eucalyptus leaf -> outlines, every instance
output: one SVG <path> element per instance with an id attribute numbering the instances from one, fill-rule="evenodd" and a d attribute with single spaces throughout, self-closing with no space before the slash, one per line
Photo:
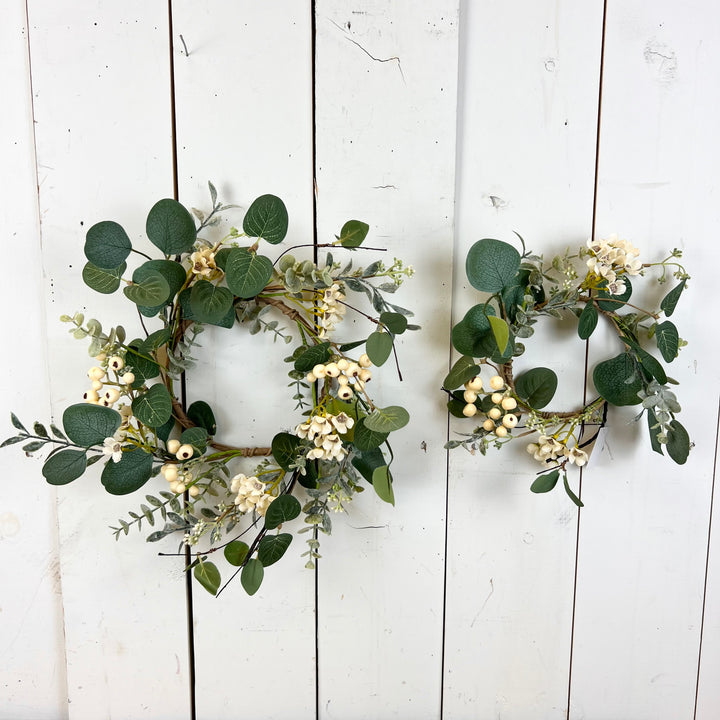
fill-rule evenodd
<path id="1" fill-rule="evenodd" d="M 215 285 L 207 280 L 201 279 L 191 288 L 190 301 L 194 319 L 203 323 L 216 323 L 222 320 L 233 307 L 233 294 L 226 288 Z"/>
<path id="2" fill-rule="evenodd" d="M 642 389 L 642 382 L 632 357 L 626 353 L 621 353 L 620 355 L 600 363 L 595 368 L 593 372 L 593 382 L 598 393 L 612 405 L 621 406 L 639 404 L 641 400 L 637 393 Z"/>
<path id="3" fill-rule="evenodd" d="M 596 327 L 598 322 L 598 313 L 596 308 L 592 299 L 590 299 L 585 305 L 579 317 L 578 324 L 578 334 L 580 338 L 584 340 L 589 338 L 592 334 Z"/>
<path id="4" fill-rule="evenodd" d="M 267 567 L 273 564 L 282 558 L 292 541 L 292 535 L 288 533 L 283 533 L 272 536 L 267 535 L 263 537 L 258 546 L 257 558 L 262 563 L 263 567 Z"/>
<path id="5" fill-rule="evenodd" d="M 298 500 L 291 495 L 284 494 L 276 498 L 270 504 L 265 515 L 265 528 L 269 530 L 277 527 L 282 523 L 290 521 L 294 519 L 300 514 L 301 506 Z"/>
<path id="6" fill-rule="evenodd" d="M 307 348 L 294 362 L 294 370 L 306 373 L 311 371 L 315 365 L 325 363 L 331 357 L 330 342 L 324 342 Z"/>
<path id="7" fill-rule="evenodd" d="M 340 233 L 339 239 L 342 246 L 348 248 L 352 248 L 359 247 L 365 239 L 369 231 L 369 224 L 356 220 L 348 220 L 343 226 Z"/>
<path id="8" fill-rule="evenodd" d="M 689 436 L 684 426 L 674 418 L 670 423 L 667 433 L 667 442 L 666 446 L 669 456 L 678 464 L 684 464 L 687 460 L 690 450 L 690 441 Z"/>
<path id="9" fill-rule="evenodd" d="M 228 563 L 236 567 L 242 566 L 249 552 L 249 548 L 247 544 L 241 541 L 234 540 L 226 545 L 223 551 L 226 559 Z"/>
<path id="10" fill-rule="evenodd" d="M 257 592 L 263 580 L 264 574 L 264 569 L 262 564 L 257 558 L 251 558 L 243 568 L 241 575 L 241 583 L 247 594 L 252 596 Z"/>
<path id="11" fill-rule="evenodd" d="M 209 435 L 214 436 L 217 431 L 217 426 L 215 417 L 212 409 L 208 403 L 201 400 L 193 402 L 188 408 L 187 411 L 188 418 L 196 425 L 205 429 Z"/>
<path id="12" fill-rule="evenodd" d="M 196 580 L 212 595 L 216 595 L 221 583 L 221 576 L 219 570 L 212 562 L 206 561 L 201 561 L 194 568 L 193 573 Z"/>
<path id="13" fill-rule="evenodd" d="M 111 460 L 106 463 L 101 476 L 101 481 L 108 493 L 115 495 L 122 495 L 132 493 L 144 485 L 152 475 L 152 455 L 139 448 L 123 452 L 121 461 L 117 463 Z"/>
<path id="14" fill-rule="evenodd" d="M 377 432 L 383 433 L 387 433 L 398 430 L 405 426 L 409 421 L 409 414 L 402 406 L 389 406 L 385 408 L 377 408 L 363 420 L 367 429 Z"/>
<path id="15" fill-rule="evenodd" d="M 546 474 L 541 475 L 535 479 L 530 488 L 533 493 L 545 493 L 553 490 L 557 483 L 559 478 L 559 469 L 554 469 L 554 470 Z"/>
<path id="16" fill-rule="evenodd" d="M 667 317 L 671 316 L 675 309 L 687 282 L 687 279 L 684 279 L 677 285 L 665 296 L 661 302 L 660 307 Z"/>
<path id="17" fill-rule="evenodd" d="M 358 450 L 363 451 L 371 450 L 378 447 L 388 439 L 389 432 L 379 432 L 368 429 L 365 423 L 365 418 L 361 418 L 354 427 L 353 443 Z"/>
<path id="18" fill-rule="evenodd" d="M 64 485 L 69 483 L 82 476 L 87 466 L 87 460 L 86 451 L 80 450 L 67 449 L 56 453 L 47 459 L 42 468 L 42 474 L 50 485 Z"/>
<path id="19" fill-rule="evenodd" d="M 527 371 L 518 376 L 515 382 L 515 387 L 517 395 L 531 408 L 538 410 L 548 405 L 554 396 L 558 385 L 558 378 L 554 371 L 548 368 L 539 367 Z"/>
<path id="20" fill-rule="evenodd" d="M 272 277 L 273 265 L 269 258 L 251 252 L 246 248 L 234 248 L 228 256 L 226 264 L 226 281 L 229 288 L 238 298 L 249 298 L 257 296 L 266 286 Z"/>
<path id="21" fill-rule="evenodd" d="M 647 417 L 648 429 L 650 437 L 652 450 L 658 454 L 663 455 L 662 444 L 658 439 L 658 435 L 660 432 L 660 428 L 654 427 L 659 424 L 657 418 L 652 408 L 647 408 Z"/>
<path id="22" fill-rule="evenodd" d="M 679 348 L 679 335 L 676 326 L 670 321 L 667 320 L 662 323 L 658 324 L 655 329 L 655 335 L 657 346 L 664 360 L 669 363 L 677 357 Z"/>
<path id="23" fill-rule="evenodd" d="M 509 328 L 507 324 L 503 319 L 489 315 L 488 319 L 499 352 L 503 354 L 507 348 L 510 334 Z"/>
<path id="24" fill-rule="evenodd" d="M 92 226 L 87 232 L 84 250 L 87 259 L 97 268 L 113 270 L 122 265 L 132 250 L 132 244 L 125 230 L 117 223 L 113 221 L 102 221 Z"/>
<path id="25" fill-rule="evenodd" d="M 395 502 L 391 476 L 387 465 L 374 469 L 372 477 L 372 485 L 377 495 L 384 501 L 394 506 Z"/>
<path id="26" fill-rule="evenodd" d="M 106 269 L 98 267 L 87 261 L 82 271 L 82 277 L 84 282 L 92 289 L 103 294 L 110 294 L 115 292 L 119 287 L 121 282 L 121 278 L 127 267 L 125 262 L 113 269 Z"/>
<path id="27" fill-rule="evenodd" d="M 113 436 L 121 424 L 121 417 L 118 412 L 110 408 L 99 405 L 95 405 L 84 403 L 70 405 L 64 412 L 62 422 L 65 433 L 72 442 L 80 446 L 85 447 L 102 444 L 105 439 Z"/>
<path id="28" fill-rule="evenodd" d="M 152 386 L 143 394 L 135 398 L 132 402 L 132 408 L 133 414 L 142 424 L 152 428 L 160 427 L 168 421 L 172 414 L 172 398 L 165 385 L 159 383 Z"/>
<path id="29" fill-rule="evenodd" d="M 278 244 L 286 237 L 288 226 L 288 215 L 286 207 L 281 199 L 271 194 L 267 194 L 257 198 L 248 209 L 243 221 L 243 231 L 250 237 L 262 238 L 272 244 Z M 237 294 L 241 297 L 245 296 Z"/>
<path id="30" fill-rule="evenodd" d="M 166 255 L 175 255 L 190 252 L 196 239 L 196 230 L 194 221 L 190 213 L 176 200 L 168 198 L 158 201 L 149 212 L 146 222 L 146 233 L 151 242 Z"/>
<path id="31" fill-rule="evenodd" d="M 387 312 L 383 312 L 379 317 L 380 322 L 387 327 L 388 330 L 395 335 L 398 335 L 404 333 L 408 326 L 408 321 L 406 317 L 399 313 Z"/>
<path id="32" fill-rule="evenodd" d="M 282 432 L 273 437 L 271 447 L 273 456 L 278 465 L 285 471 L 290 471 L 290 466 L 296 459 L 297 448 L 300 444 L 300 439 L 296 436 L 290 433 Z"/>
<path id="33" fill-rule="evenodd" d="M 476 364 L 474 360 L 471 356 L 463 355 L 453 366 L 443 382 L 444 389 L 452 390 L 463 385 L 477 375 L 480 371 L 480 366 Z"/>
<path id="34" fill-rule="evenodd" d="M 520 268 L 521 258 L 517 250 L 507 243 L 493 239 L 482 239 L 474 244 L 468 253 L 466 261 L 466 272 L 471 285 L 478 290 L 491 293 L 499 293 L 511 282 Z"/>
<path id="35" fill-rule="evenodd" d="M 166 302 L 170 295 L 170 289 L 168 284 L 163 275 L 155 271 L 151 271 L 147 273 L 142 281 L 127 286 L 122 290 L 126 297 L 137 305 L 148 307 L 160 306 Z"/>
<path id="36" fill-rule="evenodd" d="M 374 365 L 379 366 L 383 365 L 387 360 L 392 350 L 393 344 L 392 336 L 388 333 L 376 331 L 371 333 L 366 342 L 366 350 L 367 354 Z"/>
<path id="37" fill-rule="evenodd" d="M 187 444 L 192 446 L 198 455 L 202 455 L 206 450 L 209 438 L 205 428 L 199 427 L 192 427 L 184 430 L 181 435 L 180 440 L 181 444 Z"/>

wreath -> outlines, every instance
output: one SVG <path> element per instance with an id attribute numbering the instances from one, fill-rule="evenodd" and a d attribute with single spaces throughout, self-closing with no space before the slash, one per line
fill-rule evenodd
<path id="1" fill-rule="evenodd" d="M 658 263 L 642 263 L 637 248 L 617 235 L 590 241 L 571 255 L 569 250 L 546 265 L 542 257 L 527 250 L 520 235 L 522 254 L 510 244 L 494 239 L 482 239 L 472 246 L 466 258 L 466 276 L 474 288 L 491 296 L 472 307 L 452 330 L 452 345 L 462 355 L 445 379 L 442 387 L 449 396 L 448 409 L 455 417 L 478 418 L 482 423 L 470 433 L 460 433 L 462 440 L 452 440 L 445 445 L 485 453 L 491 445 L 499 449 L 513 439 L 533 436 L 526 449 L 543 467 L 529 489 L 540 494 L 556 487 L 562 474 L 565 491 L 579 507 L 583 504 L 568 484 L 568 468 L 585 466 L 598 432 L 606 423 L 608 406 L 642 405 L 636 421 L 645 415 L 652 449 L 663 455 L 663 448 L 674 462 L 684 464 L 692 447 L 687 431 L 675 417 L 681 407 L 669 385 L 678 383 L 668 376 L 662 362 L 642 346 L 641 342 L 652 338 L 665 364 L 673 361 L 684 343 L 670 319 L 690 277 L 677 261 L 683 255 L 677 248 Z M 577 335 L 584 341 L 592 335 L 601 317 L 615 330 L 623 347 L 622 352 L 595 365 L 591 377 L 598 396 L 577 411 L 559 412 L 545 409 L 555 396 L 559 378 L 552 369 L 538 366 L 514 377 L 513 360 L 525 352 L 524 340 L 533 336 L 533 327 L 541 317 L 561 318 L 565 316 L 577 318 Z M 648 311 L 630 302 L 634 283 L 653 266 L 662 269 L 658 281 L 663 284 L 671 274 L 679 281 L 662 299 L 658 310 Z M 483 369 L 489 368 L 492 376 L 483 380 Z"/>
<path id="2" fill-rule="evenodd" d="M 296 259 L 288 249 L 272 259 L 258 251 L 261 239 L 273 247 L 284 241 L 289 226 L 285 204 L 272 194 L 259 197 L 248 207 L 240 230 L 233 228 L 219 240 L 211 239 L 223 211 L 236 207 L 219 203 L 214 185 L 209 184 L 212 207 L 208 214 L 166 198 L 154 204 L 147 217 L 146 234 L 162 256 L 154 259 L 134 247 L 123 227 L 114 221 L 102 221 L 88 229 L 84 249 L 88 261 L 81 274 L 85 283 L 98 293 L 111 294 L 123 286 L 123 295 L 136 306 L 144 333 L 131 339 L 120 324 L 105 330 L 100 322 L 78 313 L 61 316 L 75 338 L 89 340 L 89 355 L 95 359 L 83 399 L 64 410 L 61 427 L 35 422 L 29 431 L 13 412 L 11 422 L 19 432 L 1 445 L 20 443 L 28 455 L 52 446 L 41 471 L 50 485 L 65 485 L 81 477 L 96 462 L 105 461 L 100 480 L 109 494 L 122 495 L 140 490 L 153 476 L 162 475 L 168 488 L 152 494 L 113 529 L 116 538 L 144 525 L 154 527 L 147 539 L 150 543 L 175 534 L 182 537 L 178 554 L 185 555 L 196 579 L 215 596 L 221 589 L 221 572 L 211 559 L 220 550 L 249 595 L 258 591 L 266 568 L 282 558 L 294 536 L 283 527 L 303 513 L 305 524 L 298 532 L 308 534 L 305 566 L 312 569 L 319 554 L 319 533 L 331 533 L 331 512 L 343 511 L 368 482 L 382 500 L 394 505 L 389 435 L 407 424 L 410 416 L 402 406 L 377 407 L 368 391 L 375 367 L 382 366 L 395 351 L 395 337 L 418 326 L 408 324 L 409 311 L 387 300 L 414 270 L 396 258 L 389 267 L 378 261 L 356 268 L 351 258 L 340 264 L 328 250 L 324 263 Z M 229 329 L 238 324 L 247 326 L 251 335 L 263 331 L 294 348 L 286 358 L 299 423 L 276 434 L 268 447 L 236 447 L 218 442 L 215 411 L 202 399 L 186 407 L 180 391 L 184 372 L 195 364 L 199 336 L 206 325 Z M 356 252 L 370 231 L 366 222 L 347 221 L 333 242 L 313 246 Z M 372 332 L 354 342 L 338 343 L 333 338 L 335 329 L 349 310 L 368 320 Z M 230 469 L 239 458 L 264 457 L 249 475 Z M 364 312 L 346 297 L 349 292 L 369 302 L 373 310 Z M 128 277 L 128 260 L 132 254 L 143 260 Z M 292 329 L 279 326 L 283 317 Z"/>

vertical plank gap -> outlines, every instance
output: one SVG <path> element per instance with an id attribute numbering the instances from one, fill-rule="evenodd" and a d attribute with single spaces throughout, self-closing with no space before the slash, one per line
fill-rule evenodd
<path id="1" fill-rule="evenodd" d="M 708 534 L 702 604 L 700 630 L 700 637 L 698 651 L 698 662 L 695 693 L 693 716 L 693 720 L 697 719 L 697 713 L 699 693 L 703 638 L 705 619 L 710 553 L 710 549 L 712 533 L 712 524 L 716 473 L 717 475 L 717 460 L 720 441 L 720 399 L 719 397 L 718 406 L 715 445 L 715 454 L 711 487 L 709 520 L 708 523 Z"/>
<path id="2" fill-rule="evenodd" d="M 602 16 L 599 72 L 595 153 L 595 162 L 593 182 L 593 196 L 591 226 L 591 237 L 594 238 L 596 229 L 601 133 L 602 102 L 605 61 L 606 24 L 607 12 L 607 0 L 603 0 L 603 9 Z M 574 658 L 575 626 L 580 544 L 581 507 L 577 508 L 576 542 L 573 581 L 569 664 L 568 669 L 568 685 L 566 719 L 570 720 L 573 664 Z M 583 397 L 583 405 L 587 403 L 590 340 L 588 339 L 585 346 Z M 585 468 L 581 466 L 579 475 L 578 498 L 582 500 L 583 477 Z"/>
<path id="3" fill-rule="evenodd" d="M 312 175 L 312 225 L 313 247 L 313 261 L 317 266 L 318 260 L 318 233 L 317 182 L 316 101 L 317 20 L 316 0 L 310 0 L 311 48 L 311 153 Z M 315 720 L 320 720 L 320 685 L 319 676 L 320 672 L 319 657 L 319 558 L 314 558 L 315 562 L 314 577 L 314 626 L 315 648 Z"/>
<path id="4" fill-rule="evenodd" d="M 35 99 L 33 82 L 32 57 L 30 38 L 31 31 L 29 16 L 29 2 L 25 0 L 25 18 L 28 82 L 29 88 L 33 163 L 35 170 L 35 178 L 36 190 L 35 194 L 38 236 L 42 260 L 43 237 L 42 232 L 42 218 L 40 198 L 40 187 L 37 148 L 37 140 L 35 110 Z M 59 571 L 57 580 L 60 593 L 60 606 L 63 646 L 63 681 L 65 692 L 65 699 L 69 704 L 69 687 L 68 678 L 69 674 L 63 585 L 62 566 L 60 562 L 60 539 L 57 494 L 54 490 L 53 516 L 55 533 L 55 541 Z M 48 342 L 46 302 L 42 302 L 45 331 L 43 339 L 45 356 L 49 358 Z M 46 373 L 48 386 L 52 397 L 52 387 L 49 366 L 46 362 Z M 67 710 L 63 717 L 68 717 Z"/>
<path id="5" fill-rule="evenodd" d="M 191 720 L 196 720 L 196 687 L 195 664 L 194 611 L 192 576 L 189 570 L 192 560 L 190 546 L 186 545 L 184 550 L 185 572 L 186 618 L 188 649 L 188 673 L 190 716 Z M 179 194 L 178 152 L 176 107 L 173 16 L 172 0 L 168 0 L 169 79 L 170 85 L 171 144 L 172 166 L 173 198 L 178 202 Z M 187 411 L 187 392 L 186 375 L 184 371 L 180 374 L 180 400 L 183 411 Z M 183 494 L 183 502 L 186 506 L 190 500 L 187 490 Z"/>

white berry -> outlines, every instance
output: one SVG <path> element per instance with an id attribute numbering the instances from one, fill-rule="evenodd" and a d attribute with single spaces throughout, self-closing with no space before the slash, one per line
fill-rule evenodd
<path id="1" fill-rule="evenodd" d="M 472 403 L 468 403 L 463 409 L 463 415 L 466 417 L 473 417 L 477 412 L 477 406 Z"/>
<path id="2" fill-rule="evenodd" d="M 512 410 L 517 407 L 517 403 L 515 399 L 511 397 L 507 397 L 503 399 L 501 404 L 503 409 L 508 410 Z"/>
<path id="3" fill-rule="evenodd" d="M 493 390 L 502 390 L 505 386 L 503 379 L 499 375 L 495 375 L 489 380 L 490 386 Z"/>
<path id="4" fill-rule="evenodd" d="M 508 414 L 504 415 L 502 422 L 505 427 L 511 429 L 515 427 L 518 422 L 518 418 L 513 414 Z"/>
<path id="5" fill-rule="evenodd" d="M 472 390 L 478 393 L 483 387 L 483 382 L 481 376 L 475 376 L 469 381 L 465 383 L 466 389 Z"/>
<path id="6" fill-rule="evenodd" d="M 463 396 L 466 403 L 474 403 L 477 399 L 477 393 L 473 390 L 468 389 L 464 391 Z"/>
<path id="7" fill-rule="evenodd" d="M 488 417 L 494 420 L 496 420 L 500 418 L 502 414 L 501 410 L 496 407 L 492 407 L 487 413 Z"/>

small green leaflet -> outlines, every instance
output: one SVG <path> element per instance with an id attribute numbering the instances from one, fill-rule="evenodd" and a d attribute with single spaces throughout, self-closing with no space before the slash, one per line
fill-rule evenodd
<path id="1" fill-rule="evenodd" d="M 42 469 L 42 474 L 50 485 L 64 485 L 69 483 L 82 476 L 87 466 L 87 458 L 85 450 L 77 450 L 67 449 L 59 452 L 48 458 Z"/>
<path id="2" fill-rule="evenodd" d="M 219 571 L 215 565 L 211 562 L 205 561 L 200 561 L 195 567 L 193 573 L 196 580 L 210 593 L 215 596 L 219 588 L 221 580 L 221 576 Z"/>
<path id="3" fill-rule="evenodd" d="M 379 366 L 383 365 L 388 358 L 392 350 L 393 342 L 392 336 L 388 333 L 375 331 L 368 338 L 366 344 L 366 351 L 370 359 L 374 365 Z"/>
<path id="4" fill-rule="evenodd" d="M 355 220 L 348 220 L 343 226 L 340 233 L 339 239 L 342 246 L 348 248 L 352 248 L 359 247 L 366 237 L 369 231 L 369 225 L 361 221 Z"/>
<path id="5" fill-rule="evenodd" d="M 443 382 L 443 387 L 448 390 L 452 390 L 463 385 L 477 375 L 480 371 L 480 366 L 476 365 L 472 357 L 464 355 L 455 363 Z"/>
<path id="6" fill-rule="evenodd" d="M 136 418 L 143 424 L 149 427 L 156 428 L 165 424 L 169 419 L 172 414 L 172 399 L 165 385 L 159 383 L 150 387 L 147 392 L 132 400 L 132 411 Z"/>
<path id="7" fill-rule="evenodd" d="M 663 299 L 661 302 L 660 307 L 667 317 L 671 316 L 674 311 L 687 282 L 687 279 L 683 279 L 680 283 L 673 288 Z"/>
<path id="8" fill-rule="evenodd" d="M 598 313 L 596 308 L 592 299 L 586 303 L 579 317 L 578 324 L 578 334 L 580 338 L 584 340 L 589 338 L 591 336 L 597 325 L 598 319 Z"/>
<path id="9" fill-rule="evenodd" d="M 242 566 L 246 558 L 249 551 L 248 545 L 244 542 L 235 540 L 226 545 L 223 552 L 225 557 L 229 564 L 238 567 Z"/>
<path id="10" fill-rule="evenodd" d="M 252 596 L 257 592 L 263 580 L 264 574 L 264 569 L 262 564 L 258 559 L 254 558 L 249 560 L 242 570 L 241 577 L 241 583 L 247 594 Z"/>
<path id="11" fill-rule="evenodd" d="M 557 375 L 550 368 L 539 367 L 527 371 L 519 376 L 515 382 L 515 388 L 518 396 L 523 400 L 532 408 L 536 410 L 543 408 L 551 401 L 555 394 L 558 383 Z"/>
<path id="12" fill-rule="evenodd" d="M 119 266 L 113 269 L 105 269 L 97 267 L 90 262 L 86 262 L 82 272 L 83 281 L 92 289 L 103 294 L 112 294 L 120 287 L 121 277 L 128 265 L 124 262 Z"/>
<path id="13" fill-rule="evenodd" d="M 354 427 L 353 443 L 358 450 L 363 451 L 371 450 L 380 446 L 387 438 L 390 433 L 384 432 L 378 432 L 368 429 L 365 424 L 365 418 L 362 418 Z"/>
<path id="14" fill-rule="evenodd" d="M 509 338 L 509 328 L 506 322 L 500 318 L 493 316 L 489 316 L 488 318 L 498 349 L 501 354 L 504 353 L 507 347 Z"/>
<path id="15" fill-rule="evenodd" d="M 152 472 L 152 462 L 153 456 L 140 448 L 127 451 L 123 451 L 121 461 L 116 463 L 111 459 L 107 462 L 101 476 L 101 481 L 108 493 L 115 495 L 124 495 L 135 491 L 141 487 L 150 479 Z"/>
<path id="16" fill-rule="evenodd" d="M 385 325 L 390 332 L 396 335 L 404 333 L 408 326 L 408 322 L 407 317 L 399 313 L 387 312 L 382 312 L 378 320 L 384 325 Z"/>
<path id="17" fill-rule="evenodd" d="M 299 502 L 295 497 L 285 494 L 278 497 L 270 503 L 265 516 L 265 528 L 269 530 L 277 527 L 283 523 L 293 520 L 300 514 L 301 506 Z"/>
<path id="18" fill-rule="evenodd" d="M 67 407 L 63 414 L 63 427 L 68 438 L 74 443 L 80 446 L 85 447 L 102 444 L 105 439 L 113 436 L 120 426 L 121 422 L 121 417 L 119 413 L 109 408 L 98 405 L 80 403 Z"/>
<path id="19" fill-rule="evenodd" d="M 559 469 L 554 469 L 554 470 L 546 474 L 541 475 L 535 479 L 530 488 L 533 493 L 545 493 L 551 491 L 557 484 L 559 477 Z"/>
<path id="20" fill-rule="evenodd" d="M 233 305 L 233 295 L 227 288 L 215 285 L 209 281 L 200 279 L 193 287 L 190 296 L 190 302 L 193 316 L 198 322 L 216 324 L 224 318 Z"/>
<path id="21" fill-rule="evenodd" d="M 214 414 L 209 404 L 201 400 L 193 402 L 188 408 L 187 413 L 189 419 L 196 425 L 205 429 L 210 436 L 215 435 L 217 431 L 217 426 Z"/>
<path id="22" fill-rule="evenodd" d="M 292 541 L 292 535 L 288 533 L 283 533 L 273 536 L 266 535 L 259 543 L 257 557 L 264 567 L 268 567 L 282 558 Z"/>
<path id="23" fill-rule="evenodd" d="M 669 429 L 667 433 L 667 442 L 666 446 L 669 456 L 678 464 L 684 464 L 688 457 L 690 450 L 690 441 L 689 436 L 686 430 L 677 420 L 673 419 L 670 423 Z"/>
<path id="24" fill-rule="evenodd" d="M 170 288 L 165 278 L 158 272 L 152 271 L 147 273 L 145 277 L 142 281 L 127 286 L 122 290 L 127 298 L 139 306 L 152 307 L 158 306 L 163 304 L 168 300 L 170 293 Z"/>
<path id="25" fill-rule="evenodd" d="M 655 329 L 655 335 L 657 346 L 664 360 L 669 363 L 677 357 L 679 346 L 679 336 L 676 326 L 670 321 L 667 320 L 662 323 L 658 324 Z"/>
<path id="26" fill-rule="evenodd" d="M 612 405 L 620 406 L 637 404 L 641 402 L 638 393 L 642 387 L 642 381 L 631 356 L 625 352 L 620 355 L 600 363 L 595 368 L 593 372 L 593 382 L 598 393 Z"/>
<path id="27" fill-rule="evenodd" d="M 324 342 L 310 347 L 301 354 L 294 362 L 294 370 L 301 372 L 310 372 L 315 365 L 325 363 L 331 357 L 330 342 Z"/>
<path id="28" fill-rule="evenodd" d="M 287 471 L 291 470 L 290 465 L 295 461 L 297 448 L 300 443 L 300 439 L 296 436 L 289 433 L 283 432 L 274 436 L 271 446 L 272 454 L 276 462 L 283 470 Z"/>
<path id="29" fill-rule="evenodd" d="M 484 239 L 475 243 L 468 253 L 466 261 L 466 273 L 471 284 L 474 288 L 483 292 L 498 293 L 511 282 L 520 268 L 521 260 L 520 255 L 516 249 L 507 243 L 493 239 Z"/>
<path id="30" fill-rule="evenodd" d="M 381 433 L 388 433 L 403 428 L 409 421 L 409 414 L 402 406 L 389 406 L 385 408 L 377 408 L 363 420 L 367 429 Z"/>
<path id="31" fill-rule="evenodd" d="M 372 485 L 377 495 L 384 501 L 394 506 L 395 503 L 391 477 L 387 464 L 375 469 L 372 476 Z"/>
<path id="32" fill-rule="evenodd" d="M 584 507 L 584 505 L 580 499 L 571 489 L 567 478 L 567 474 L 565 472 L 563 480 L 564 488 L 568 496 L 573 502 L 577 507 Z"/>

